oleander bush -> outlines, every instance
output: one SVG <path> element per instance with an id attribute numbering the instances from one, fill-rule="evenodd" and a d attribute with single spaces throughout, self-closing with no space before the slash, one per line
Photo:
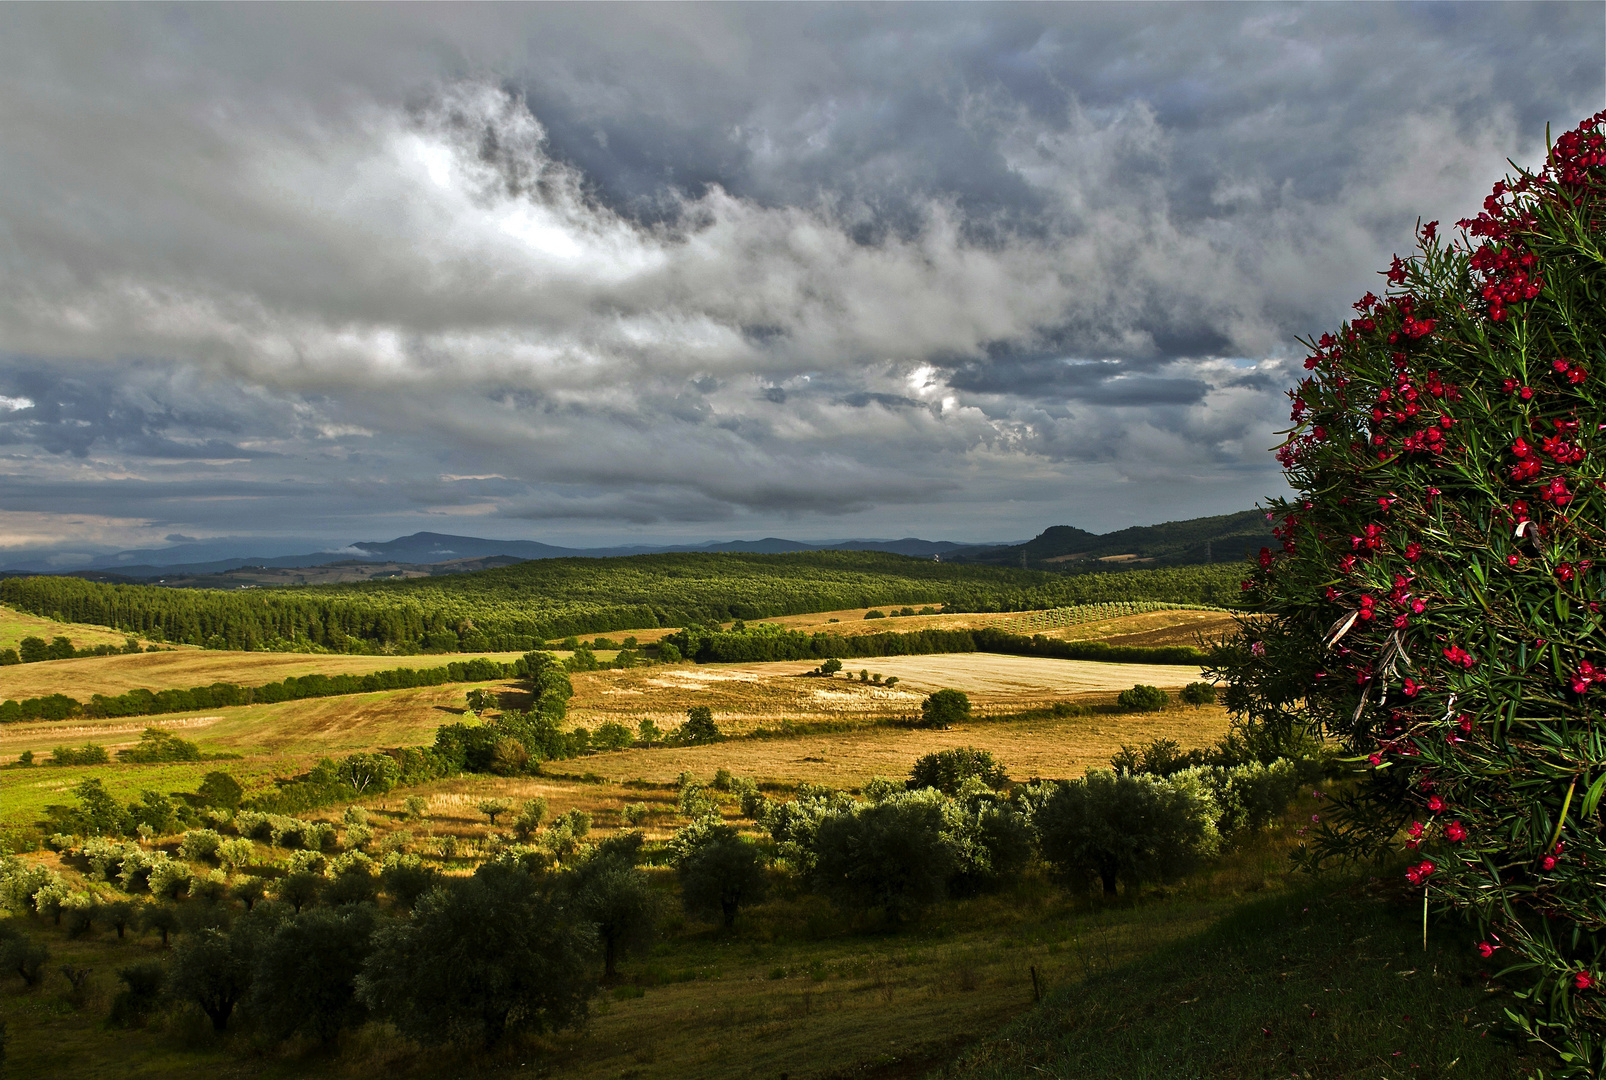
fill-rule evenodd
<path id="1" fill-rule="evenodd" d="M 1606 597 L 1606 387 L 1606 112 L 1554 140 L 1543 169 L 1508 176 L 1451 238 L 1421 225 L 1416 255 L 1393 260 L 1380 296 L 1367 292 L 1349 323 L 1310 342 L 1309 375 L 1291 394 L 1293 425 L 1279 455 L 1294 495 L 1269 504 L 1281 550 L 1263 549 L 1244 590 L 1266 614 L 1244 624 L 1211 661 L 1231 711 L 1270 731 L 1296 732 L 1307 727 L 1343 742 L 1354 756 L 1359 786 L 1322 815 L 1306 855 L 1311 865 L 1403 847 L 1411 853 L 1406 885 L 1470 917 L 1478 929 L 1467 941 L 1523 985 L 1519 1022 L 1531 1037 L 1558 1050 L 1568 1075 L 1598 1075 L 1606 1065 L 1606 894 L 1597 883 L 1606 848 L 1598 816 L 1606 789 L 1606 663 L 1600 608 Z"/>

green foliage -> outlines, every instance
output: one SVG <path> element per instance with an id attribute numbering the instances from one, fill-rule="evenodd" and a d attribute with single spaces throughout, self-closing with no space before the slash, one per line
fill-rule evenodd
<path id="1" fill-rule="evenodd" d="M 1057 783 L 1032 818 L 1043 859 L 1074 882 L 1100 881 L 1105 895 L 1115 895 L 1119 883 L 1132 889 L 1146 882 L 1171 880 L 1191 867 L 1198 857 L 1210 851 L 1217 837 L 1212 824 L 1215 809 L 1195 784 L 1178 783 L 1145 775 L 1120 775 L 1106 771 L 1091 771 L 1083 778 Z"/>
<path id="2" fill-rule="evenodd" d="M 549 1031 L 578 1024 L 585 1018 L 593 983 L 590 975 L 596 940 L 592 927 L 578 922 L 548 884 L 519 870 L 492 864 L 423 896 L 410 919 L 389 921 L 375 932 L 372 951 L 357 985 L 359 999 L 375 1013 L 392 1021 L 403 1034 L 428 1044 L 457 1043 L 496 1046 L 510 1030 Z"/>
<path id="3" fill-rule="evenodd" d="M 547 799 L 538 797 L 527 800 L 522 803 L 513 825 L 515 834 L 521 842 L 528 842 L 538 831 L 548 811 Z"/>
<path id="4" fill-rule="evenodd" d="M 957 794 L 965 781 L 973 778 L 993 789 L 1002 788 L 1008 781 L 1007 772 L 1003 765 L 996 762 L 989 751 L 970 748 L 954 748 L 925 754 L 912 768 L 909 784 L 910 788 L 934 788 L 948 795 Z"/>
<path id="5" fill-rule="evenodd" d="M 962 723 L 970 719 L 971 705 L 968 695 L 961 691 L 952 689 L 941 689 L 928 696 L 921 705 L 922 726 L 933 728 L 946 728 L 958 723 Z"/>
<path id="6" fill-rule="evenodd" d="M 1163 778 L 1184 770 L 1212 763 L 1216 756 L 1208 751 L 1200 750 L 1182 751 L 1180 745 L 1171 739 L 1159 737 L 1133 747 L 1123 744 L 1120 749 L 1111 759 L 1111 767 L 1115 772 L 1142 773 Z"/>
<path id="7" fill-rule="evenodd" d="M 867 611 L 864 617 L 865 620 L 880 619 L 884 619 L 888 617 L 886 613 L 877 609 L 872 609 Z"/>
<path id="8" fill-rule="evenodd" d="M 140 1025 L 159 1006 L 166 972 L 164 965 L 158 961 L 144 961 L 117 969 L 116 975 L 124 988 L 113 998 L 108 1020 L 113 1026 L 130 1027 Z"/>
<path id="9" fill-rule="evenodd" d="M 612 980 L 615 976 L 619 957 L 645 951 L 655 937 L 659 905 L 646 874 L 634 865 L 633 853 L 617 845 L 611 850 L 600 850 L 573 871 L 568 883 L 577 915 L 594 925 L 603 953 L 605 978 Z M 624 834 L 634 837 L 639 845 L 640 834 Z"/>
<path id="10" fill-rule="evenodd" d="M 687 718 L 676 734 L 676 741 L 681 745 L 705 745 L 719 741 L 723 737 L 714 722 L 711 709 L 706 706 L 696 706 L 687 710 Z"/>
<path id="11" fill-rule="evenodd" d="M 946 894 L 948 878 L 955 868 L 954 850 L 943 835 L 943 815 L 941 801 L 904 796 L 826 816 L 819 824 L 814 840 L 814 886 L 845 907 L 860 910 L 880 909 L 889 921 L 897 925 Z"/>
<path id="12" fill-rule="evenodd" d="M 380 883 L 385 893 L 397 906 L 408 909 L 413 908 L 419 899 L 441 883 L 443 877 L 438 870 L 424 863 L 420 856 L 393 852 L 385 858 L 380 875 Z"/>
<path id="13" fill-rule="evenodd" d="M 18 976 L 28 988 L 38 987 L 43 978 L 45 966 L 49 962 L 50 952 L 46 945 L 25 932 L 6 922 L 0 922 L 0 969 Z"/>
<path id="14" fill-rule="evenodd" d="M 699 662 L 754 662 L 824 658 L 819 673 L 829 675 L 841 670 L 840 658 L 899 656 L 981 651 L 1017 655 L 1133 663 L 1196 664 L 1204 654 L 1190 646 L 1147 647 L 1114 646 L 1098 641 L 1068 641 L 1039 634 L 1029 637 L 991 628 L 975 630 L 926 630 L 845 636 L 821 631 L 810 634 L 785 629 L 777 624 L 767 623 L 724 631 L 714 627 L 688 627 L 665 639 L 674 642 L 681 653 Z M 861 675 L 868 682 L 868 670 Z"/>
<path id="15" fill-rule="evenodd" d="M 689 914 L 718 917 L 725 929 L 733 928 L 742 907 L 762 901 L 767 893 L 768 883 L 763 857 L 755 845 L 741 838 L 734 828 L 718 823 L 716 819 L 704 819 L 680 831 L 676 836 L 677 868 L 684 905 Z"/>
<path id="16" fill-rule="evenodd" d="M 603 559 L 544 559 L 486 571 L 411 580 L 240 592 L 103 584 L 72 577 L 29 577 L 0 580 L 0 602 L 36 614 L 56 613 L 70 621 L 115 626 L 152 638 L 250 650 L 306 643 L 338 652 L 404 648 L 456 651 L 471 639 L 499 650 L 529 649 L 546 640 L 623 628 L 702 625 L 893 602 L 942 603 L 948 611 L 1032 610 L 1100 600 L 1144 599 L 1221 604 L 1236 598 L 1236 575 L 1230 566 L 1202 566 L 1069 576 L 988 566 L 964 566 L 874 552 L 832 551 L 775 555 L 680 553 Z M 465 636 L 452 629 L 471 620 L 475 634 Z"/>
<path id="17" fill-rule="evenodd" d="M 231 931 L 209 928 L 185 935 L 176 949 L 168 971 L 167 990 L 172 996 L 193 1002 L 208 1016 L 216 1032 L 224 1032 L 236 1007 L 251 990 L 254 962 L 260 935 L 260 926 L 248 917 L 240 920 Z"/>
<path id="18" fill-rule="evenodd" d="M 513 804 L 510 799 L 499 797 L 492 797 L 480 800 L 477 805 L 477 809 L 488 818 L 490 824 L 494 829 L 498 817 L 512 809 Z"/>
<path id="19" fill-rule="evenodd" d="M 221 809 L 233 810 L 238 808 L 244 794 L 243 788 L 230 774 L 220 771 L 211 771 L 204 776 L 197 790 L 197 795 L 203 805 Z"/>
<path id="20" fill-rule="evenodd" d="M 632 746 L 635 740 L 635 736 L 626 725 L 610 721 L 601 724 L 591 738 L 591 746 L 593 750 L 600 751 L 623 749 Z"/>
<path id="21" fill-rule="evenodd" d="M 1182 703 L 1198 707 L 1209 704 L 1215 704 L 1217 700 L 1217 690 L 1213 683 L 1202 681 L 1190 682 L 1181 689 L 1179 696 Z"/>
<path id="22" fill-rule="evenodd" d="M 1117 702 L 1121 707 L 1135 711 L 1146 712 L 1159 711 L 1165 709 L 1169 703 L 1169 695 L 1163 690 L 1147 684 L 1137 684 L 1118 695 Z"/>
<path id="23" fill-rule="evenodd" d="M 262 940 L 255 959 L 249 1011 L 274 1038 L 285 1039 L 303 1031 L 326 1045 L 333 1044 L 342 1029 L 359 1026 L 366 1017 L 366 1009 L 356 994 L 356 980 L 369 953 L 374 924 L 372 908 L 356 907 L 336 911 L 324 909 L 308 911 L 285 921 Z"/>
<path id="24" fill-rule="evenodd" d="M 88 743 L 79 748 L 60 746 L 53 748 L 51 764 L 62 766 L 78 766 L 106 764 L 109 760 L 109 756 L 104 746 L 93 743 Z"/>
<path id="25" fill-rule="evenodd" d="M 1556 140 L 1543 171 L 1503 180 L 1458 237 L 1441 240 L 1434 225 L 1421 229 L 1417 254 L 1392 266 L 1384 299 L 1366 294 L 1351 322 L 1311 343 L 1310 375 L 1294 392 L 1293 430 L 1279 455 L 1295 497 L 1269 502 L 1280 550 L 1263 549 L 1245 588 L 1267 617 L 1246 623 L 1212 661 L 1213 673 L 1226 679 L 1228 709 L 1273 732 L 1300 732 L 1306 724 L 1342 742 L 1361 767 L 1355 794 L 1338 799 L 1311 834 L 1310 864 L 1375 855 L 1406 835 L 1413 850 L 1406 884 L 1476 919 L 1490 949 L 1498 942 L 1507 971 L 1523 973 L 1522 1020 L 1531 1036 L 1563 1051 L 1569 1074 L 1596 1075 L 1606 1068 L 1606 1016 L 1595 989 L 1606 973 L 1606 914 L 1597 880 L 1606 849 L 1597 818 L 1606 782 L 1598 765 L 1603 674 L 1597 609 L 1606 595 L 1602 429 L 1606 422 L 1602 240 L 1606 225 L 1606 116 L 1598 115 Z"/>
<path id="26" fill-rule="evenodd" d="M 160 728 L 147 727 L 142 734 L 139 743 L 131 748 L 118 751 L 118 760 L 139 763 L 201 761 L 201 751 L 196 743 L 178 737 Z"/>

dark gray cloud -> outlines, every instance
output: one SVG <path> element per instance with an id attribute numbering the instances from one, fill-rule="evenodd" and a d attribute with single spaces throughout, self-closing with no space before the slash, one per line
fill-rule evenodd
<path id="1" fill-rule="evenodd" d="M 1331 327 L 1424 217 L 1452 220 L 1475 208 L 1507 159 L 1536 160 L 1547 122 L 1563 128 L 1602 104 L 1606 14 L 1599 5 L 908 5 L 10 7 L 0 12 L 0 531 L 0 548 L 86 550 L 228 534 L 375 539 L 421 527 L 582 543 L 746 533 L 1022 536 L 1060 520 L 1098 529 L 1240 507 L 1279 485 L 1270 457 L 1298 336 Z"/>

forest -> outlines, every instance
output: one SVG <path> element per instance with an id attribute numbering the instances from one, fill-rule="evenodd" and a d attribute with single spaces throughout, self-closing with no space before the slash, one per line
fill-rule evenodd
<path id="1" fill-rule="evenodd" d="M 524 651 L 556 638 L 626 629 L 695 625 L 887 604 L 940 603 L 949 611 L 1016 611 L 1113 601 L 1149 600 L 1220 605 L 1237 602 L 1242 565 L 1224 564 L 1068 576 L 1000 567 L 948 564 L 877 552 L 824 551 L 774 555 L 680 553 L 629 557 L 549 559 L 461 575 L 404 581 L 237 591 L 173 590 L 155 586 L 97 583 L 71 577 L 42 576 L 0 580 L 0 602 L 29 613 L 114 628 L 154 640 L 224 649 L 317 648 L 340 652 Z"/>

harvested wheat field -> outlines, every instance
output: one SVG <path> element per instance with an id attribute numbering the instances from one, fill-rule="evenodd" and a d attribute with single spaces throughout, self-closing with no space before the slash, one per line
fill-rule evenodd
<path id="1" fill-rule="evenodd" d="M 253 686 L 309 674 L 362 674 L 399 668 L 426 669 L 485 656 L 501 662 L 512 662 L 523 653 L 431 654 L 406 656 L 306 654 L 185 649 L 177 651 L 51 661 L 8 667 L 0 671 L 0 698 L 20 699 L 60 692 L 86 702 L 93 694 L 117 695 L 132 689 L 181 689 L 221 682 Z"/>
<path id="2" fill-rule="evenodd" d="M 512 690 L 512 684 L 456 684 L 144 717 L 22 722 L 0 727 L 0 760 L 10 760 L 24 750 L 45 751 L 57 745 L 96 742 L 112 750 L 135 744 L 147 726 L 169 730 L 198 743 L 206 753 L 237 753 L 249 757 L 281 755 L 312 760 L 324 754 L 342 754 L 370 748 L 433 743 L 435 727 L 462 719 L 467 691 L 479 685 Z"/>
<path id="3" fill-rule="evenodd" d="M 1141 682 L 1172 689 L 1201 678 L 1200 668 L 1190 666 L 1120 664 L 976 653 L 852 660 L 855 673 L 861 669 L 900 680 L 894 688 L 868 684 L 839 675 L 833 678 L 811 677 L 814 661 L 724 665 L 678 665 L 574 675 L 575 696 L 570 703 L 570 718 L 587 725 L 612 720 L 632 724 L 648 718 L 661 725 L 680 723 L 687 708 L 700 705 L 711 707 L 723 729 L 742 731 L 784 720 L 805 721 L 828 719 L 865 720 L 916 715 L 923 697 L 942 687 L 963 690 L 982 708 L 1019 710 L 1090 694 L 1107 695 Z"/>
<path id="4" fill-rule="evenodd" d="M 589 756 L 581 761 L 551 764 L 550 769 L 578 768 L 615 782 L 639 779 L 655 783 L 673 782 L 683 771 L 707 779 L 720 768 L 762 782 L 809 782 L 854 789 L 875 776 L 904 778 L 917 758 L 937 750 L 958 747 L 986 749 L 1008 768 L 1011 779 L 1079 776 L 1091 768 L 1108 767 L 1110 757 L 1123 746 L 1162 737 L 1173 739 L 1186 749 L 1208 746 L 1228 730 L 1228 714 L 1219 707 L 1175 708 L 1155 713 L 1110 714 L 1025 721 L 978 721 L 943 730 L 867 727 L 843 732 L 768 739 L 742 739 L 701 747 L 631 749 Z"/>
<path id="5" fill-rule="evenodd" d="M 1113 645 L 1145 646 L 1154 647 L 1184 645 L 1197 646 L 1201 638 L 1209 640 L 1231 632 L 1235 625 L 1234 616 L 1228 612 L 1189 610 L 1162 610 L 1099 620 L 1061 629 L 1044 631 L 1044 636 L 1066 640 L 1100 640 Z"/>

